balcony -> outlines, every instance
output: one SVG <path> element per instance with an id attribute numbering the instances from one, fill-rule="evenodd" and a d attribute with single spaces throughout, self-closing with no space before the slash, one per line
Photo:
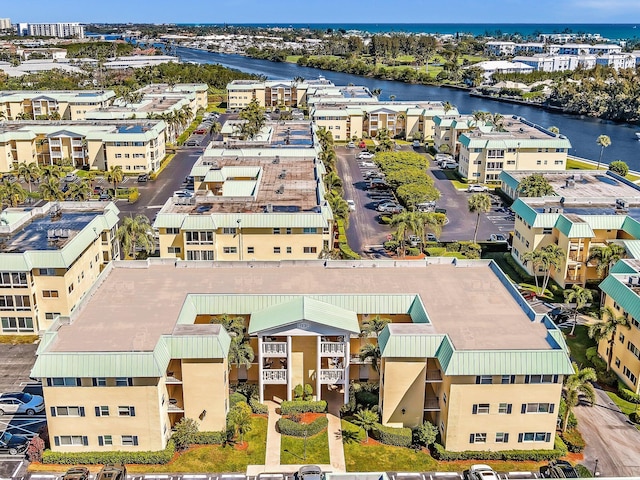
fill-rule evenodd
<path id="1" fill-rule="evenodd" d="M 262 342 L 262 356 L 267 357 L 286 357 L 287 353 L 287 342 Z"/>
<path id="2" fill-rule="evenodd" d="M 178 400 L 174 398 L 170 398 L 169 400 L 168 407 L 168 413 L 184 413 L 184 408 L 178 404 Z"/>
<path id="3" fill-rule="evenodd" d="M 442 382 L 442 376 L 440 370 L 436 369 L 432 370 L 427 370 L 426 375 L 426 382 Z"/>
<path id="4" fill-rule="evenodd" d="M 177 378 L 174 374 L 174 372 L 167 372 L 165 380 L 165 384 L 170 385 L 181 385 L 182 383 L 181 379 Z"/>
<path id="5" fill-rule="evenodd" d="M 84 151 L 73 151 L 72 156 L 73 158 L 84 159 L 86 156 Z"/>
<path id="6" fill-rule="evenodd" d="M 344 369 L 320 369 L 320 384 L 339 384 L 344 383 Z"/>
<path id="7" fill-rule="evenodd" d="M 59 140 L 49 140 L 49 145 L 53 147 L 60 147 L 62 146 L 62 142 Z"/>
<path id="8" fill-rule="evenodd" d="M 346 352 L 346 347 L 344 343 L 340 342 L 321 342 L 320 347 L 320 353 L 322 357 L 329 357 L 344 356 Z"/>
<path id="9" fill-rule="evenodd" d="M 425 398 L 424 407 L 424 411 L 440 411 L 440 408 L 439 401 L 438 397 L 434 397 L 426 396 Z"/>
<path id="10" fill-rule="evenodd" d="M 50 154 L 51 158 L 62 158 L 62 152 L 60 151 L 51 151 Z"/>
<path id="11" fill-rule="evenodd" d="M 360 359 L 359 355 L 351 355 L 350 357 L 349 364 L 360 365 L 367 364 L 371 364 L 373 359 L 369 358 L 368 358 L 364 360 Z"/>
<path id="12" fill-rule="evenodd" d="M 83 146 L 83 142 L 80 140 L 72 140 L 71 144 L 73 148 L 74 147 L 81 147 Z"/>
<path id="13" fill-rule="evenodd" d="M 262 371 L 262 376 L 263 384 L 287 384 L 287 369 L 267 369 Z"/>

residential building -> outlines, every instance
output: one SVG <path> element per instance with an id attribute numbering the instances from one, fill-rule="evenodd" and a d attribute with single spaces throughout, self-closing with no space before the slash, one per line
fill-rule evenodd
<path id="1" fill-rule="evenodd" d="M 535 70 L 530 66 L 520 62 L 514 62 L 503 60 L 496 60 L 492 61 L 484 61 L 475 64 L 471 67 L 483 69 L 483 75 L 486 80 L 490 79 L 495 73 L 522 73 L 524 74 L 533 72 Z"/>
<path id="2" fill-rule="evenodd" d="M 68 318 L 62 318 L 44 335 L 31 376 L 42 381 L 52 451 L 158 450 L 164 447 L 176 423 L 183 417 L 197 419 L 200 430 L 224 430 L 230 383 L 244 382 L 256 385 L 261 399 L 292 399 L 295 385 L 311 384 L 314 398 L 328 401 L 332 410 L 349 401 L 350 380 L 379 383 L 379 409 L 384 426 L 415 427 L 427 419 L 437 425 L 445 449 L 455 451 L 553 449 L 563 377 L 573 372 L 563 335 L 545 315 L 536 313 L 492 261 L 452 261 L 447 263 L 433 262 L 356 261 L 352 262 L 310 261 L 295 265 L 287 262 L 215 264 L 205 269 L 196 262 L 116 262 L 107 267 L 103 281 Z M 242 316 L 246 327 L 245 340 L 255 353 L 252 368 L 228 366 L 229 334 L 218 324 L 220 315 Z M 380 374 L 357 354 L 363 344 L 378 341 L 381 353 Z M 363 324 L 377 314 L 392 321 L 378 336 L 361 336 Z M 465 302 L 454 292 L 464 292 Z"/>
<path id="3" fill-rule="evenodd" d="M 609 344 L 609 338 L 603 339 L 598 346 L 598 354 L 608 362 L 611 357 L 610 368 L 615 372 L 626 387 L 636 394 L 640 393 L 640 386 L 638 380 L 640 376 L 640 259 L 626 259 L 618 262 L 610 269 L 609 274 L 599 286 L 603 296 L 602 304 L 606 307 L 610 307 L 616 316 L 624 316 L 630 323 L 630 329 L 619 328 L 615 331 L 613 345 Z M 608 350 L 612 348 L 612 353 Z"/>
<path id="4" fill-rule="evenodd" d="M 565 136 L 553 133 L 520 117 L 514 116 L 504 117 L 500 125 L 495 126 L 493 130 L 489 132 L 479 128 L 460 135 L 459 172 L 464 178 L 482 183 L 499 181 L 499 175 L 501 171 L 536 170 L 544 171 L 553 170 L 565 170 L 568 150 L 572 147 L 569 141 Z"/>
<path id="5" fill-rule="evenodd" d="M 439 153 L 450 153 L 456 157 L 458 156 L 460 147 L 459 140 L 460 134 L 474 130 L 479 129 L 489 132 L 492 128 L 491 124 L 485 125 L 485 121 L 477 120 L 471 115 L 447 115 L 443 116 L 435 116 L 433 120 L 435 125 L 434 138 L 434 146 Z"/>
<path id="6" fill-rule="evenodd" d="M 25 36 L 57 37 L 58 38 L 84 38 L 85 34 L 85 26 L 76 22 L 66 23 L 20 23 L 18 26 L 18 35 Z"/>
<path id="7" fill-rule="evenodd" d="M 579 56 L 563 55 L 537 54 L 530 56 L 517 56 L 513 58 L 514 62 L 520 62 L 530 66 L 537 71 L 553 72 L 571 70 L 578 68 L 579 62 Z"/>
<path id="8" fill-rule="evenodd" d="M 307 90 L 312 89 L 317 92 L 318 88 L 335 87 L 333 83 L 320 76 L 317 80 L 287 80 L 260 81 L 250 80 L 235 80 L 227 85 L 228 103 L 227 109 L 238 110 L 244 108 L 254 99 L 263 107 L 270 109 L 280 108 L 287 109 L 306 105 Z"/>
<path id="9" fill-rule="evenodd" d="M 58 315 L 68 316 L 73 312 L 85 295 L 98 280 L 105 266 L 111 261 L 119 258 L 119 244 L 116 237 L 119 210 L 112 203 L 100 202 L 64 202 L 60 203 L 48 203 L 41 207 L 29 208 L 7 208 L 0 215 L 0 279 L 2 290 L 0 297 L 1 331 L 3 335 L 37 333 L 47 329 Z"/>
<path id="10" fill-rule="evenodd" d="M 81 74 L 85 71 L 75 64 L 77 62 L 72 63 L 70 59 L 62 59 L 58 60 L 46 59 L 32 59 L 21 62 L 17 67 L 8 62 L 0 62 L 0 70 L 10 77 L 21 77 L 28 74 L 37 73 L 48 71 L 54 71 L 58 70 L 70 74 Z"/>
<path id="11" fill-rule="evenodd" d="M 485 53 L 489 55 L 500 56 L 513 55 L 516 50 L 516 43 L 508 41 L 490 41 L 485 44 Z"/>
<path id="12" fill-rule="evenodd" d="M 611 67 L 617 70 L 622 69 L 635 68 L 637 59 L 636 55 L 630 54 L 626 54 L 619 53 L 615 54 L 601 54 L 596 57 L 596 64 Z"/>
<path id="13" fill-rule="evenodd" d="M 31 57 L 44 58 L 56 60 L 62 60 L 67 58 L 67 50 L 62 48 L 56 48 L 52 47 L 50 48 L 17 48 L 16 52 L 23 60 L 27 60 Z"/>
<path id="14" fill-rule="evenodd" d="M 3 122 L 0 126 L 0 172 L 8 172 L 14 170 L 17 164 L 37 162 L 43 165 L 60 164 L 66 159 L 70 160 L 72 165 L 77 168 L 106 170 L 119 164 L 125 172 L 149 173 L 156 171 L 165 155 L 165 122 L 160 120 L 126 120 L 121 121 L 35 121 Z"/>
<path id="15" fill-rule="evenodd" d="M 270 143 L 265 143 L 261 137 L 256 144 L 243 143 L 224 148 L 208 148 L 190 171 L 194 181 L 195 196 L 191 198 L 175 197 L 168 200 L 158 214 L 153 226 L 159 231 L 160 257 L 208 261 L 243 261 L 316 259 L 334 247 L 334 218 L 325 198 L 323 179 L 325 171 L 313 141 L 309 122 L 288 122 L 289 128 L 274 121 L 269 131 Z M 286 137 L 288 128 L 298 133 Z M 290 138 L 289 145 L 285 145 L 286 138 Z M 309 143 L 303 144 L 305 135 Z"/>
<path id="16" fill-rule="evenodd" d="M 111 70 L 115 69 L 116 70 L 135 68 L 140 68 L 168 63 L 180 63 L 180 58 L 175 56 L 159 55 L 136 55 L 132 56 L 123 56 L 104 62 L 104 67 Z"/>
<path id="17" fill-rule="evenodd" d="M 0 91 L 0 116 L 4 115 L 5 119 L 10 120 L 29 119 L 84 120 L 88 111 L 105 108 L 114 100 L 116 94 L 111 90 L 48 91 L 7 91 Z"/>
<path id="18" fill-rule="evenodd" d="M 6 31 L 12 29 L 12 24 L 10 18 L 0 18 L 0 30 Z"/>
<path id="19" fill-rule="evenodd" d="M 552 196 L 536 198 L 517 198 L 512 207 L 515 214 L 514 238 L 511 252 L 513 257 L 528 273 L 533 274 L 533 265 L 524 261 L 524 255 L 530 251 L 538 250 L 549 245 L 557 245 L 563 253 L 559 267 L 553 269 L 551 278 L 564 288 L 573 284 L 584 285 L 588 282 L 601 280 L 603 273 L 598 271 L 598 260 L 589 260 L 593 247 L 603 247 L 615 243 L 623 246 L 627 257 L 640 259 L 640 187 L 611 172 L 600 172 L 588 171 L 542 172 L 557 193 Z M 512 198 L 516 195 L 519 182 L 533 172 L 501 173 L 503 191 Z"/>

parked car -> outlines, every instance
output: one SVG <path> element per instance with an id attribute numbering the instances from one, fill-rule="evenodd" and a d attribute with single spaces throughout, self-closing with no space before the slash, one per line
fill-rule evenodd
<path id="1" fill-rule="evenodd" d="M 478 184 L 473 184 L 468 186 L 467 191 L 467 192 L 471 192 L 475 193 L 480 192 L 486 192 L 488 191 L 488 187 Z"/>
<path id="2" fill-rule="evenodd" d="M 372 159 L 374 156 L 374 154 L 365 150 L 358 155 L 358 159 Z"/>
<path id="3" fill-rule="evenodd" d="M 539 470 L 542 478 L 578 478 L 579 476 L 576 470 L 569 462 L 562 460 L 553 460 L 546 466 L 541 466 Z"/>
<path id="4" fill-rule="evenodd" d="M 430 212 L 434 211 L 436 204 L 435 200 L 430 202 L 427 202 L 416 204 L 416 210 L 417 210 L 421 212 Z"/>
<path id="5" fill-rule="evenodd" d="M 489 240 L 489 241 L 493 242 L 506 243 L 508 242 L 508 240 L 506 236 L 502 234 L 491 234 Z"/>
<path id="6" fill-rule="evenodd" d="M 397 204 L 392 202 L 387 202 L 389 203 L 384 203 L 380 205 L 377 207 L 377 211 L 384 213 L 390 213 L 394 214 L 401 213 L 404 209 L 403 207 Z"/>
<path id="7" fill-rule="evenodd" d="M 353 211 L 355 211 L 356 210 L 355 203 L 353 200 L 346 200 L 347 205 L 348 205 L 350 210 Z"/>
<path id="8" fill-rule="evenodd" d="M 500 480 L 497 474 L 490 466 L 483 464 L 474 464 L 468 470 L 464 472 L 464 477 L 468 480 Z"/>
<path id="9" fill-rule="evenodd" d="M 0 452 L 7 453 L 11 455 L 15 455 L 22 454 L 28 449 L 29 441 L 26 437 L 12 434 L 6 431 L 0 435 Z"/>
<path id="10" fill-rule="evenodd" d="M 103 191 L 103 187 L 99 186 L 95 186 L 93 189 L 93 194 L 96 195 L 100 195 Z"/>
<path id="11" fill-rule="evenodd" d="M 321 470 L 319 466 L 313 465 L 306 465 L 301 467 L 295 475 L 295 480 L 324 480 L 325 477 Z"/>
<path id="12" fill-rule="evenodd" d="M 187 147 L 191 147 L 198 146 L 198 142 L 195 140 L 190 140 L 185 143 L 185 144 Z"/>
<path id="13" fill-rule="evenodd" d="M 359 162 L 360 167 L 367 168 L 375 168 L 376 166 L 373 162 L 363 161 L 361 162 Z"/>
<path id="14" fill-rule="evenodd" d="M 101 192 L 99 196 L 99 200 L 104 201 L 108 201 L 112 199 L 111 194 L 106 191 L 101 191 Z"/>
<path id="15" fill-rule="evenodd" d="M 408 237 L 408 242 L 411 247 L 416 247 L 422 243 L 422 241 L 420 237 L 416 235 L 412 235 Z"/>
<path id="16" fill-rule="evenodd" d="M 366 148 L 366 144 L 364 140 L 361 140 L 358 145 L 358 148 L 362 149 Z"/>
<path id="17" fill-rule="evenodd" d="M 415 148 L 419 148 L 421 145 L 419 140 L 414 140 L 412 143 L 412 147 Z"/>
<path id="18" fill-rule="evenodd" d="M 355 148 L 356 146 L 354 142 L 352 141 L 347 143 L 347 148 Z"/>
<path id="19" fill-rule="evenodd" d="M 178 190 L 173 193 L 173 196 L 178 197 L 185 198 L 189 198 L 194 196 L 194 194 L 192 191 L 186 190 Z"/>
<path id="20" fill-rule="evenodd" d="M 61 480 L 88 480 L 89 476 L 89 470 L 85 467 L 72 467 L 62 476 Z"/>
<path id="21" fill-rule="evenodd" d="M 0 416 L 6 413 L 15 414 L 26 414 L 31 416 L 41 412 L 44 410 L 44 400 L 42 396 L 32 394 L 24 392 L 13 392 L 0 394 Z"/>
<path id="22" fill-rule="evenodd" d="M 144 174 L 140 174 L 137 179 L 137 182 L 142 183 L 146 183 L 149 179 L 149 175 L 145 173 Z"/>
<path id="23" fill-rule="evenodd" d="M 71 172 L 70 172 L 65 175 L 64 180 L 66 182 L 75 182 L 78 178 L 78 177 L 75 173 Z"/>
<path id="24" fill-rule="evenodd" d="M 434 233 L 427 233 L 426 236 L 426 240 L 430 242 L 437 242 L 438 240 Z"/>
<path id="25" fill-rule="evenodd" d="M 454 161 L 446 161 L 441 164 L 441 168 L 444 169 L 454 169 L 458 168 L 458 163 Z"/>
<path id="26" fill-rule="evenodd" d="M 96 476 L 96 480 L 126 480 L 127 473 L 126 468 L 124 464 L 105 464 Z"/>

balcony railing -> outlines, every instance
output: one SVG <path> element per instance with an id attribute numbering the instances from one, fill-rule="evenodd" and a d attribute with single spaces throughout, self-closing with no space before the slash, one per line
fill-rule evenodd
<path id="1" fill-rule="evenodd" d="M 343 383 L 344 379 L 344 369 L 320 369 L 320 382 L 323 384 L 334 384 Z"/>
<path id="2" fill-rule="evenodd" d="M 62 145 L 61 141 L 59 140 L 49 140 L 49 145 L 55 147 L 61 147 Z"/>
<path id="3" fill-rule="evenodd" d="M 441 382 L 442 380 L 442 376 L 440 370 L 436 369 L 432 369 L 434 370 L 427 370 L 426 375 L 426 382 Z"/>
<path id="4" fill-rule="evenodd" d="M 287 342 L 262 342 L 262 355 L 269 357 L 282 357 L 287 355 Z"/>
<path id="5" fill-rule="evenodd" d="M 364 359 L 366 360 L 361 360 L 359 356 L 360 355 L 351 355 L 350 358 L 349 363 L 352 364 L 371 364 L 373 359 L 369 358 Z"/>
<path id="6" fill-rule="evenodd" d="M 50 154 L 51 158 L 62 158 L 62 152 L 58 151 L 51 151 Z"/>
<path id="7" fill-rule="evenodd" d="M 82 141 L 74 140 L 72 142 L 72 146 L 75 147 L 81 147 L 83 146 L 83 142 Z"/>
<path id="8" fill-rule="evenodd" d="M 344 356 L 346 351 L 345 344 L 340 342 L 321 342 L 321 356 Z"/>
<path id="9" fill-rule="evenodd" d="M 263 370 L 262 374 L 263 384 L 287 384 L 287 369 L 266 369 L 268 370 Z"/>
<path id="10" fill-rule="evenodd" d="M 425 399 L 424 406 L 424 411 L 438 411 L 440 410 L 439 399 L 436 397 L 431 397 L 427 396 Z"/>
<path id="11" fill-rule="evenodd" d="M 173 372 L 167 372 L 167 375 L 165 379 L 165 384 L 182 384 L 182 381 L 173 374 Z"/>
<path id="12" fill-rule="evenodd" d="M 184 408 L 178 404 L 178 403 L 177 399 L 171 398 L 169 399 L 168 408 L 168 412 L 171 413 L 182 413 L 184 412 Z"/>

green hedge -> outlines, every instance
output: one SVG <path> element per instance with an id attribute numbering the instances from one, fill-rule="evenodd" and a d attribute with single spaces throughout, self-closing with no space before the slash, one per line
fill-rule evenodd
<path id="1" fill-rule="evenodd" d="M 229 394 L 229 407 L 232 408 L 238 403 L 241 402 L 247 403 L 247 398 L 243 394 L 236 392 Z"/>
<path id="2" fill-rule="evenodd" d="M 115 464 L 119 463 L 130 464 L 165 464 L 169 462 L 175 453 L 174 443 L 170 440 L 165 450 L 157 451 L 140 451 L 126 452 L 122 451 L 100 452 L 74 452 L 70 453 L 54 452 L 46 449 L 43 453 L 42 464 L 63 464 L 67 465 L 84 464 L 106 464 L 110 463 Z"/>
<path id="3" fill-rule="evenodd" d="M 568 430 L 562 434 L 562 438 L 567 447 L 570 452 L 575 453 L 581 453 L 584 449 L 586 447 L 586 443 L 580 433 L 577 429 L 573 428 Z"/>
<path id="4" fill-rule="evenodd" d="M 306 436 L 312 436 L 318 434 L 328 426 L 328 420 L 326 416 L 323 416 L 316 419 L 312 422 L 308 424 L 299 423 L 287 418 L 282 418 L 278 420 L 277 424 L 280 434 L 298 437 L 304 437 L 306 431 Z"/>
<path id="5" fill-rule="evenodd" d="M 327 402 L 322 400 L 323 401 L 283 401 L 280 406 L 281 414 L 286 415 L 308 413 L 322 413 L 326 412 L 327 408 Z"/>
<path id="6" fill-rule="evenodd" d="M 395 428 L 381 425 L 377 423 L 372 432 L 374 438 L 382 443 L 389 445 L 407 447 L 411 446 L 412 442 L 412 432 L 410 428 Z"/>
<path id="7" fill-rule="evenodd" d="M 197 432 L 194 437 L 193 442 L 195 444 L 205 445 L 212 444 L 223 444 L 227 439 L 227 431 L 210 431 L 208 432 Z"/>
<path id="8" fill-rule="evenodd" d="M 358 253 L 354 252 L 347 243 L 340 243 L 339 246 L 340 252 L 342 253 L 343 259 L 350 260 L 359 260 L 361 257 Z"/>
<path id="9" fill-rule="evenodd" d="M 433 451 L 434 457 L 439 460 L 446 461 L 473 460 L 499 460 L 522 461 L 540 461 L 557 459 L 567 454 L 567 448 L 561 438 L 556 436 L 553 450 L 515 450 L 493 451 L 470 451 L 452 452 L 445 450 L 442 445 L 435 443 Z"/>
<path id="10" fill-rule="evenodd" d="M 640 404 L 640 395 L 634 393 L 626 387 L 626 385 L 620 381 L 618 381 L 618 395 L 623 399 L 631 403 Z"/>
<path id="11" fill-rule="evenodd" d="M 269 413 L 267 405 L 261 403 L 254 399 L 250 399 L 249 402 L 248 402 L 254 414 L 258 414 L 265 415 Z"/>

